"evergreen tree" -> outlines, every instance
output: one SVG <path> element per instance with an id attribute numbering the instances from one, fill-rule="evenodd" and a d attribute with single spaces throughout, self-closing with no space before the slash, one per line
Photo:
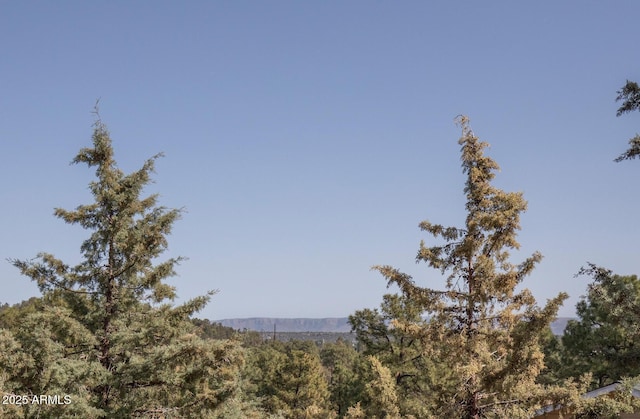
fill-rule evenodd
<path id="1" fill-rule="evenodd" d="M 44 302 L 42 298 L 38 297 L 32 297 L 26 300 L 11 306 L 5 303 L 0 309 L 0 328 L 10 329 L 15 330 L 26 317 L 31 314 L 42 311 L 44 308 Z"/>
<path id="2" fill-rule="evenodd" d="M 441 363 L 453 372 L 455 382 L 450 391 L 440 396 L 434 415 L 440 417 L 477 418 L 486 417 L 529 417 L 536 408 L 562 396 L 559 389 L 544 388 L 535 381 L 543 366 L 543 356 L 540 345 L 541 335 L 555 317 L 559 307 L 567 296 L 563 293 L 548 302 L 544 308 L 538 308 L 529 290 L 516 288 L 542 258 L 537 252 L 516 266 L 509 261 L 509 250 L 520 248 L 515 235 L 520 228 L 520 214 L 527 209 L 521 193 L 504 192 L 491 184 L 499 165 L 482 153 L 488 144 L 479 140 L 470 129 L 467 117 L 459 117 L 463 137 L 459 139 L 463 172 L 466 176 L 465 189 L 467 215 L 464 228 L 448 227 L 423 221 L 419 227 L 434 237 L 443 239 L 444 244 L 428 247 L 422 241 L 417 257 L 417 262 L 424 262 L 446 275 L 446 289 L 439 290 L 418 286 L 411 277 L 390 266 L 375 266 L 391 284 L 397 284 L 406 297 L 421 306 L 428 318 L 427 322 L 409 322 L 398 319 L 393 322 L 394 327 L 421 340 L 425 355 Z"/>
<path id="3" fill-rule="evenodd" d="M 395 381 L 389 369 L 384 366 L 375 356 L 367 356 L 367 361 L 368 367 L 366 373 L 366 380 L 362 405 L 367 418 L 396 419 L 400 417 Z"/>
<path id="4" fill-rule="evenodd" d="M 339 339 L 337 342 L 324 344 L 320 352 L 320 357 L 328 377 L 328 387 L 333 410 L 337 413 L 338 417 L 343 417 L 346 413 L 349 407 L 354 405 L 360 398 L 364 390 L 364 384 L 358 372 L 362 358 L 356 351 L 350 342 Z"/>
<path id="5" fill-rule="evenodd" d="M 3 330 L 4 334 L 0 336 L 0 370 L 5 379 L 1 389 L 5 394 L 38 396 L 43 395 L 60 396 L 62 404 L 43 404 L 31 402 L 22 403 L 19 407 L 20 414 L 14 415 L 6 410 L 9 406 L 5 405 L 0 406 L 0 416 L 5 417 L 45 418 L 84 417 L 91 418 L 101 416 L 102 410 L 96 407 L 89 389 L 98 385 L 106 378 L 102 368 L 97 360 L 82 356 L 88 348 L 98 343 L 84 326 L 74 319 L 68 309 L 61 307 L 44 306 L 41 312 L 27 314 L 11 331 Z M 65 402 L 64 395 L 71 397 Z"/>
<path id="6" fill-rule="evenodd" d="M 234 328 L 224 326 L 220 323 L 214 323 L 207 319 L 192 318 L 191 321 L 194 326 L 195 326 L 199 336 L 205 339 L 229 339 L 234 338 L 238 334 Z"/>
<path id="7" fill-rule="evenodd" d="M 264 410 L 271 414 L 281 415 L 288 419 L 309 418 L 330 418 L 334 416 L 329 409 L 329 394 L 327 382 L 322 366 L 318 351 L 314 344 L 310 342 L 293 341 L 285 343 L 275 342 L 250 349 L 245 370 L 249 383 L 247 387 L 248 393 L 261 400 Z"/>
<path id="8" fill-rule="evenodd" d="M 452 384 L 451 373 L 447 368 L 425 355 L 421 340 L 413 334 L 391 324 L 394 320 L 420 327 L 426 322 L 422 317 L 424 310 L 418 302 L 403 295 L 389 294 L 383 296 L 383 301 L 379 310 L 366 309 L 357 311 L 348 318 L 356 335 L 359 348 L 364 356 L 375 356 L 393 375 L 400 411 L 403 416 L 427 417 L 429 410 L 436 402 L 437 395 L 446 393 L 446 389 Z"/>
<path id="9" fill-rule="evenodd" d="M 578 377 L 589 372 L 592 376 L 591 388 L 593 389 L 614 383 L 625 377 L 634 377 L 640 375 L 640 279 L 635 275 L 623 276 L 614 274 L 609 270 L 590 264 L 587 268 L 581 269 L 580 273 L 591 276 L 594 280 L 588 287 L 587 295 L 580 300 L 576 307 L 578 319 L 569 322 L 562 338 L 563 352 L 564 376 Z"/>
<path id="10" fill-rule="evenodd" d="M 555 384 L 561 384 L 566 376 L 564 375 L 565 365 L 563 359 L 563 353 L 562 336 L 555 336 L 550 326 L 543 334 L 541 338 L 542 349 L 544 354 L 544 368 L 538 377 L 537 381 L 542 384 L 552 385 Z"/>
<path id="11" fill-rule="evenodd" d="M 26 276 L 36 281 L 50 307 L 42 313 L 33 314 L 29 320 L 35 327 L 26 326 L 3 336 L 2 344 L 25 353 L 25 368 L 16 368 L 4 354 L 2 370 L 6 377 L 3 390 L 21 394 L 45 394 L 62 390 L 71 395 L 73 409 L 85 404 L 88 409 L 77 415 L 85 417 L 209 417 L 234 394 L 243 357 L 241 347 L 234 341 L 206 342 L 197 336 L 189 317 L 205 306 L 212 292 L 175 307 L 171 302 L 176 296 L 175 289 L 165 283 L 182 258 L 170 258 L 158 262 L 168 245 L 167 238 L 175 221 L 179 219 L 182 211 L 158 206 L 158 195 L 142 196 L 144 187 L 149 184 L 157 155 L 145 162 L 141 169 L 126 176 L 117 166 L 108 130 L 98 118 L 93 134 L 93 147 L 81 149 L 73 161 L 95 169 L 96 179 L 89 186 L 95 202 L 78 206 L 75 210 L 55 209 L 55 215 L 70 224 L 76 224 L 90 231 L 90 236 L 81 244 L 82 262 L 72 267 L 49 253 L 40 253 L 37 259 L 28 261 L 14 260 L 13 264 Z M 71 409 L 61 406 L 50 417 L 63 417 L 71 414 Z M 43 379 L 43 371 L 55 378 Z"/>

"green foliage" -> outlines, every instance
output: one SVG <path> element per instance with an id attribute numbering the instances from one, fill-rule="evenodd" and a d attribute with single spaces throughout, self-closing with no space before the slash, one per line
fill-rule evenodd
<path id="1" fill-rule="evenodd" d="M 343 417 L 346 413 L 349 407 L 354 405 L 361 399 L 365 384 L 360 373 L 361 367 L 363 360 L 349 342 L 338 340 L 337 342 L 324 344 L 320 352 L 320 356 L 322 364 L 325 369 L 328 381 L 328 389 L 330 393 L 330 400 L 332 410 L 337 413 L 338 417 Z"/>
<path id="2" fill-rule="evenodd" d="M 181 211 L 157 206 L 157 195 L 141 196 L 145 186 L 150 182 L 157 156 L 145 162 L 140 170 L 126 175 L 117 167 L 109 134 L 105 126 L 98 120 L 93 133 L 93 147 L 81 149 L 73 161 L 95 168 L 96 180 L 89 184 L 95 201 L 72 210 L 56 209 L 54 214 L 69 224 L 77 224 L 91 233 L 81 246 L 82 262 L 72 267 L 51 254 L 42 252 L 34 261 L 11 261 L 22 273 L 37 283 L 43 295 L 42 299 L 15 310 L 5 309 L 0 317 L 9 328 L 1 333 L 0 344 L 5 349 L 0 356 L 3 392 L 17 394 L 68 394 L 72 400 L 72 404 L 60 406 L 23 406 L 20 411 L 23 417 L 215 417 L 227 402 L 237 400 L 240 370 L 243 364 L 243 351 L 237 341 L 205 341 L 198 337 L 190 317 L 207 303 L 213 292 L 174 307 L 171 302 L 175 296 L 175 289 L 164 282 L 174 271 L 181 258 L 161 259 L 173 224 L 180 216 Z M 19 313 L 27 315 L 21 321 L 14 317 Z"/>
<path id="3" fill-rule="evenodd" d="M 562 338 L 553 334 L 551 328 L 547 328 L 547 330 L 542 333 L 540 342 L 544 356 L 544 367 L 537 379 L 538 383 L 546 385 L 562 385 L 565 377 L 562 372 L 565 368 L 563 357 L 563 351 Z"/>
<path id="4" fill-rule="evenodd" d="M 420 338 L 402 328 L 394 327 L 392 322 L 400 322 L 422 328 L 427 322 L 422 318 L 423 308 L 414 300 L 401 295 L 387 294 L 383 298 L 380 309 L 366 309 L 358 311 L 348 318 L 356 335 L 359 347 L 365 356 L 374 355 L 391 373 L 395 381 L 401 415 L 412 415 L 418 417 L 426 417 L 431 408 L 437 404 L 438 395 L 447 393 L 445 389 L 451 386 L 451 371 L 428 356 Z"/>
<path id="5" fill-rule="evenodd" d="M 31 403 L 21 406 L 20 410 L 23 417 L 41 417 L 52 418 L 80 416 L 89 417 L 100 417 L 104 412 L 95 406 L 95 399 L 88 388 L 99 384 L 105 377 L 104 371 L 95 357 L 87 356 L 87 348 L 97 343 L 95 339 L 84 326 L 72 318 L 68 310 L 58 307 L 45 307 L 42 312 L 29 314 L 22 320 L 13 333 L 5 329 L 0 337 L 0 370 L 5 378 L 2 389 L 5 393 L 17 395 L 71 395 L 71 403 L 67 405 L 41 405 Z"/>
<path id="6" fill-rule="evenodd" d="M 380 310 L 376 309 L 372 310 L 366 309 L 358 311 L 349 317 L 349 322 L 352 327 L 352 331 L 356 333 L 356 337 L 361 350 L 368 354 L 379 356 L 382 359 L 395 355 L 406 360 L 411 358 L 410 354 L 406 353 L 418 345 L 418 341 L 414 338 L 389 325 L 393 319 L 399 319 L 409 322 L 419 323 L 423 321 L 421 317 L 422 312 L 421 307 L 412 300 L 401 295 L 391 294 L 385 294 Z M 412 353 L 419 353 L 418 350 Z"/>
<path id="7" fill-rule="evenodd" d="M 191 322 L 196 328 L 197 334 L 204 339 L 234 339 L 242 342 L 242 346 L 247 347 L 259 346 L 263 341 L 263 339 L 259 332 L 248 330 L 237 331 L 230 327 L 223 326 L 222 324 L 213 322 L 207 319 L 192 318 Z"/>
<path id="8" fill-rule="evenodd" d="M 411 277 L 389 266 L 376 266 L 389 283 L 399 286 L 403 294 L 429 316 L 427 322 L 396 319 L 391 324 L 403 333 L 420 340 L 423 353 L 452 372 L 455 382 L 439 396 L 433 414 L 438 417 L 478 418 L 483 417 L 527 417 L 549 401 L 572 396 L 560 388 L 546 388 L 535 382 L 544 365 L 541 339 L 567 294 L 561 294 L 539 309 L 528 289 L 516 289 L 541 259 L 541 254 L 535 253 L 517 265 L 509 263 L 509 251 L 520 248 L 515 235 L 520 228 L 520 214 L 527 209 L 521 193 L 507 193 L 490 185 L 499 166 L 482 152 L 489 145 L 479 140 L 470 129 L 466 117 L 459 117 L 463 135 L 460 140 L 463 172 L 467 176 L 465 187 L 467 215 L 464 228 L 448 227 L 423 221 L 419 228 L 445 243 L 432 246 L 421 245 L 416 259 L 446 275 L 446 289 L 441 291 L 418 286 Z"/>
<path id="9" fill-rule="evenodd" d="M 576 307 L 579 319 L 570 321 L 563 336 L 565 375 L 576 377 L 585 373 L 591 373 L 593 377 L 590 388 L 602 387 L 617 381 L 624 377 L 640 376 L 640 281 L 636 275 L 625 276 L 615 275 L 609 270 L 590 264 L 579 273 L 593 277 L 593 281 L 588 287 L 587 294 L 578 303 Z"/>
<path id="10" fill-rule="evenodd" d="M 627 113 L 640 109 L 640 86 L 635 82 L 627 80 L 624 86 L 617 93 L 616 101 L 623 101 L 622 105 L 621 105 L 617 111 L 617 117 Z"/>
<path id="11" fill-rule="evenodd" d="M 399 418 L 398 398 L 395 389 L 395 382 L 390 371 L 374 356 L 367 356 L 367 362 L 368 366 L 365 377 L 364 399 L 362 403 L 365 408 L 364 410 L 368 418 L 393 419 Z"/>
<path id="12" fill-rule="evenodd" d="M 562 340 L 552 335 L 549 325 L 566 296 L 563 292 L 540 308 L 522 282 L 542 258 L 537 252 L 516 265 L 510 262 L 510 252 L 520 248 L 515 236 L 527 205 L 521 193 L 507 193 L 491 185 L 499 165 L 483 154 L 486 147 L 470 130 L 467 119 L 461 116 L 462 136 L 460 140 L 465 187 L 467 216 L 463 227 L 448 227 L 424 221 L 418 226 L 440 242 L 430 246 L 421 241 L 416 259 L 446 276 L 444 291 L 420 286 L 409 276 L 388 265 L 373 267 L 402 291 L 400 295 L 385 294 L 380 309 L 356 311 L 349 319 L 358 341 L 360 353 L 343 340 L 319 348 L 311 342 L 265 343 L 257 332 L 238 332 L 211 321 L 193 318 L 215 292 L 174 306 L 175 289 L 165 283 L 183 258 L 162 259 L 173 224 L 182 212 L 157 205 L 158 195 L 141 196 L 152 175 L 158 154 L 145 162 L 141 169 L 126 176 L 116 165 L 109 133 L 100 120 L 95 124 L 93 147 L 82 149 L 73 161 L 95 169 L 96 179 L 89 185 L 95 201 L 72 210 L 55 209 L 55 216 L 91 232 L 81 245 L 82 261 L 74 267 L 48 253 L 40 253 L 36 259 L 11 261 L 21 272 L 36 282 L 43 295 L 13 306 L 0 306 L 0 389 L 4 395 L 68 395 L 72 403 L 50 404 L 0 405 L 0 417 L 51 418 L 161 417 L 172 418 L 291 418 L 530 417 L 540 406 L 564 404 L 576 418 L 608 418 L 640 408 L 640 402 L 631 395 L 632 382 L 624 377 L 640 375 L 640 280 L 635 276 L 615 276 L 611 271 L 592 265 L 580 272 L 593 277 L 586 296 L 577 305 L 579 320 L 570 322 Z M 640 87 L 629 81 L 616 98 L 624 101 L 617 115 L 640 109 Z M 621 388 L 607 397 L 579 399 L 584 380 L 590 380 L 591 389 L 622 380 Z M 629 150 L 615 161 L 640 156 L 640 137 L 634 137 Z"/>
<path id="13" fill-rule="evenodd" d="M 314 344 L 309 342 L 293 341 L 285 344 L 281 342 L 274 342 L 257 347 L 249 349 L 245 372 L 248 383 L 247 388 L 248 393 L 262 401 L 262 406 L 267 413 L 281 415 L 285 418 L 328 418 L 332 417 L 329 407 L 329 393 L 326 379 L 317 349 Z"/>
<path id="14" fill-rule="evenodd" d="M 5 304 L 0 308 L 0 328 L 13 329 L 19 327 L 21 322 L 29 315 L 43 310 L 45 305 L 41 297 L 32 297 L 29 299 L 21 302 L 12 306 Z"/>
<path id="15" fill-rule="evenodd" d="M 233 328 L 224 326 L 219 323 L 214 323 L 207 319 L 192 318 L 191 321 L 194 326 L 196 326 L 197 330 L 199 336 L 206 339 L 230 339 L 236 336 L 236 332 Z"/>
<path id="16" fill-rule="evenodd" d="M 615 101 L 624 101 L 617 111 L 617 116 L 640 109 L 640 86 L 635 82 L 627 80 L 625 86 L 617 92 L 618 94 Z M 636 135 L 629 140 L 629 149 L 614 160 L 617 162 L 630 159 L 634 159 L 640 155 L 640 135 Z"/>

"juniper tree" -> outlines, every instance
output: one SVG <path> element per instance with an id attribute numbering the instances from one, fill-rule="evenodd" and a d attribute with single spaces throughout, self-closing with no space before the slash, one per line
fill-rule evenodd
<path id="1" fill-rule="evenodd" d="M 95 201 L 72 210 L 56 209 L 55 215 L 70 224 L 79 225 L 91 233 L 81 246 L 82 261 L 76 265 L 69 265 L 49 253 L 40 253 L 36 259 L 27 261 L 14 260 L 13 264 L 26 276 L 37 282 L 45 300 L 59 307 L 58 316 L 67 316 L 77 338 L 70 341 L 64 328 L 53 328 L 47 339 L 57 348 L 42 368 L 64 369 L 68 360 L 86 364 L 85 369 L 93 372 L 88 380 L 76 380 L 75 387 L 82 386 L 82 394 L 78 391 L 72 394 L 75 400 L 81 398 L 94 409 L 83 416 L 130 417 L 137 416 L 208 417 L 233 394 L 242 357 L 238 344 L 231 341 L 206 342 L 198 337 L 189 317 L 205 306 L 213 292 L 177 306 L 172 304 L 177 291 L 165 281 L 175 274 L 175 267 L 182 259 L 177 257 L 160 260 L 168 245 L 167 238 L 175 221 L 180 218 L 181 210 L 158 206 L 158 194 L 143 196 L 144 188 L 150 183 L 157 155 L 146 161 L 140 169 L 125 175 L 117 166 L 109 133 L 105 125 L 98 119 L 94 127 L 92 148 L 82 148 L 73 161 L 95 169 L 96 179 L 88 185 Z M 25 329 L 15 343 L 7 337 L 7 345 L 27 347 L 34 334 Z M 45 327 L 55 326 L 54 317 L 46 316 L 39 321 Z M 27 382 L 11 391 L 32 391 Z M 36 390 L 43 393 L 50 390 L 45 386 Z"/>
<path id="2" fill-rule="evenodd" d="M 539 308 L 530 290 L 517 288 L 543 257 L 536 252 L 517 265 L 510 262 L 509 251 L 520 248 L 515 236 L 520 227 L 520 215 L 528 206 L 522 194 L 502 191 L 491 184 L 499 165 L 483 153 L 488 144 L 473 135 L 466 117 L 458 118 L 463 133 L 460 139 L 462 168 L 466 178 L 465 188 L 467 213 L 464 227 L 447 227 L 427 221 L 420 222 L 420 229 L 443 242 L 429 247 L 422 241 L 415 261 L 425 263 L 445 276 L 446 284 L 443 290 L 420 286 L 408 275 L 390 266 L 375 266 L 390 284 L 397 284 L 404 295 L 421 307 L 428 321 L 411 322 L 397 319 L 393 324 L 405 333 L 420 339 L 425 354 L 453 372 L 453 384 L 441 394 L 436 395 L 434 415 L 440 417 L 480 418 L 485 417 L 528 417 L 536 407 L 560 395 L 537 384 L 536 379 L 544 364 L 539 337 L 555 317 L 558 309 L 567 296 L 564 292 L 549 301 L 544 308 Z"/>

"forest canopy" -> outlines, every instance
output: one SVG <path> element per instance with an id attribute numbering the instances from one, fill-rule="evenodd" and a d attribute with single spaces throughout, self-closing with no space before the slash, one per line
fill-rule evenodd
<path id="1" fill-rule="evenodd" d="M 71 210 L 55 208 L 55 217 L 86 230 L 86 239 L 78 245 L 83 259 L 72 265 L 46 251 L 29 260 L 9 260 L 25 276 L 36 283 L 41 294 L 17 305 L 0 307 L 0 389 L 6 402 L 0 405 L 1 417 L 48 418 L 363 418 L 531 418 L 556 410 L 575 417 L 612 417 L 640 410 L 640 402 L 632 396 L 640 371 L 640 282 L 636 275 L 618 275 L 591 262 L 578 273 L 592 280 L 577 306 L 578 318 L 570 321 L 563 336 L 554 336 L 549 326 L 568 295 L 561 293 L 540 306 L 525 285 L 527 277 L 543 259 L 539 251 L 514 262 L 511 254 L 519 248 L 520 217 L 528 208 L 522 192 L 507 192 L 493 185 L 500 165 L 485 153 L 490 146 L 472 131 L 468 117 L 457 117 L 466 216 L 461 226 L 447 226 L 424 220 L 417 226 L 428 237 L 419 243 L 415 261 L 430 269 L 426 280 L 416 279 L 388 264 L 372 267 L 400 292 L 382 296 L 380 307 L 358 310 L 348 318 L 356 341 L 338 339 L 334 342 L 293 340 L 285 342 L 250 331 L 238 331 L 195 316 L 216 295 L 214 291 L 176 305 L 176 287 L 168 285 L 183 257 L 165 257 L 172 228 L 184 211 L 160 206 L 158 194 L 145 194 L 161 152 L 145 161 L 139 169 L 127 175 L 118 167 L 109 130 L 98 116 L 89 147 L 82 148 L 71 162 L 95 171 L 89 187 L 93 200 Z M 617 97 L 624 102 L 617 115 L 638 109 L 638 85 L 628 81 Z M 586 399 L 580 395 L 609 385 L 616 388 L 611 397 Z M 633 138 L 630 149 L 616 161 L 636 158 Z M 445 279 L 443 289 L 431 288 L 432 277 Z"/>

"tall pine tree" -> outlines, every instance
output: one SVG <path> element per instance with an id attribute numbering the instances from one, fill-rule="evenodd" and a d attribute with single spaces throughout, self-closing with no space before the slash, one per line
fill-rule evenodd
<path id="1" fill-rule="evenodd" d="M 409 322 L 397 319 L 394 326 L 421 340 L 426 355 L 454 373 L 454 381 L 446 394 L 434 394 L 436 407 L 433 414 L 437 417 L 480 418 L 487 417 L 529 417 L 534 409 L 562 395 L 536 384 L 536 378 L 543 367 L 543 357 L 540 341 L 543 331 L 555 317 L 559 307 L 567 296 L 563 293 L 548 302 L 544 308 L 539 308 L 529 290 L 516 288 L 543 257 L 537 252 L 516 265 L 509 261 L 509 250 L 520 248 L 515 235 L 520 228 L 520 215 L 528 206 L 521 193 L 505 192 L 491 185 L 499 165 L 483 153 L 488 144 L 479 140 L 470 130 L 467 117 L 458 117 L 463 132 L 460 139 L 462 168 L 466 178 L 465 189 L 467 214 L 464 228 L 447 227 L 426 221 L 420 223 L 420 229 L 445 242 L 431 247 L 421 243 L 416 259 L 446 275 L 446 289 L 439 290 L 418 286 L 410 276 L 390 266 L 376 266 L 390 284 L 397 284 L 405 296 L 421 307 L 428 318 L 427 322 Z"/>
<path id="2" fill-rule="evenodd" d="M 204 307 L 212 292 L 175 307 L 171 302 L 176 296 L 175 289 L 166 283 L 181 258 L 160 259 L 168 245 L 167 238 L 175 221 L 179 219 L 182 211 L 158 206 L 158 195 L 143 196 L 143 189 L 150 183 L 156 156 L 146 161 L 142 168 L 130 174 L 124 174 L 117 166 L 108 130 L 98 118 L 93 135 L 93 147 L 81 149 L 73 161 L 95 169 L 96 179 L 89 186 L 95 201 L 72 210 L 56 209 L 55 215 L 70 224 L 77 224 L 91 232 L 81 246 L 82 261 L 74 267 L 48 253 L 42 253 L 34 260 L 12 262 L 22 273 L 36 282 L 51 308 L 30 321 L 49 332 L 41 337 L 34 336 L 33 330 L 22 328 L 11 336 L 4 336 L 4 345 L 18 353 L 21 348 L 26 351 L 23 370 L 17 370 L 0 358 L 6 376 L 4 392 L 39 394 L 58 390 L 71 394 L 72 406 L 87 406 L 86 410 L 78 412 L 62 405 L 49 413 L 53 418 L 73 414 L 88 417 L 214 417 L 217 409 L 234 396 L 239 372 L 243 359 L 239 344 L 231 341 L 206 342 L 198 337 L 188 317 Z M 37 388 L 23 377 L 27 369 L 48 372 L 57 379 L 39 383 Z M 55 382 L 56 388 L 46 387 Z"/>

